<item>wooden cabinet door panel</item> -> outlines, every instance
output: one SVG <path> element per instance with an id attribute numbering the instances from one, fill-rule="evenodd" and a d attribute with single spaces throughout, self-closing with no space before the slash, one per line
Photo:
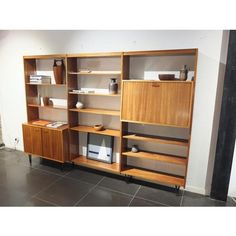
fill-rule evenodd
<path id="1" fill-rule="evenodd" d="M 172 82 L 153 82 L 141 81 L 139 82 L 130 81 L 126 82 L 123 82 L 122 110 L 121 115 L 121 119 L 124 120 L 155 124 L 175 126 L 182 127 L 188 127 L 190 122 L 191 106 L 191 99 L 192 83 Z"/>
<path id="2" fill-rule="evenodd" d="M 24 149 L 25 152 L 28 153 L 33 153 L 32 146 L 31 128 L 31 127 L 26 125 L 22 125 L 23 133 Z"/>
<path id="3" fill-rule="evenodd" d="M 57 130 L 53 130 L 45 128 L 42 129 L 43 149 L 43 156 L 46 157 L 50 158 L 50 159 L 62 161 L 63 159 L 62 139 L 62 132 L 61 132 Z"/>
<path id="4" fill-rule="evenodd" d="M 32 143 L 32 153 L 36 155 L 40 155 L 41 157 L 42 153 L 42 143 L 41 128 L 35 127 L 30 127 L 31 131 Z"/>
<path id="5" fill-rule="evenodd" d="M 60 161 L 63 161 L 63 151 L 62 144 L 63 146 L 62 137 L 62 132 L 54 130 L 50 130 L 52 139 L 51 137 L 52 154 L 52 159 Z"/>
<path id="6" fill-rule="evenodd" d="M 27 125 L 23 125 L 23 132 L 24 146 L 24 150 L 25 152 L 37 155 L 42 155 L 42 141 L 41 132 L 41 128 L 37 127 L 35 127 Z"/>
<path id="7" fill-rule="evenodd" d="M 42 128 L 42 144 L 43 156 L 45 157 L 52 158 L 52 147 L 51 142 L 52 144 L 52 138 L 50 130 L 45 128 Z"/>

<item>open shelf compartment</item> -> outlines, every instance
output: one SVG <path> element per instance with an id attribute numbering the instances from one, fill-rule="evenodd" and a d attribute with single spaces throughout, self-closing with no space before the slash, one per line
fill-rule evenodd
<path id="1" fill-rule="evenodd" d="M 184 177 L 171 175 L 169 174 L 165 174 L 148 170 L 140 169 L 135 167 L 127 166 L 121 173 L 125 175 L 131 176 L 145 180 L 149 180 L 155 182 L 163 183 L 171 185 L 182 186 L 184 186 L 185 182 L 185 181 Z"/>
<path id="2" fill-rule="evenodd" d="M 110 164 L 97 161 L 88 159 L 84 156 L 81 155 L 76 158 L 72 160 L 73 163 L 80 166 L 83 166 L 95 169 L 103 170 L 103 171 L 119 173 L 119 165 L 118 163 L 114 163 Z"/>
<path id="3" fill-rule="evenodd" d="M 105 129 L 100 131 L 96 131 L 92 126 L 88 126 L 81 125 L 77 126 L 76 126 L 69 129 L 80 132 L 94 133 L 97 134 L 105 135 L 117 137 L 120 137 L 120 132 L 119 130 L 109 129 Z"/>
<path id="4" fill-rule="evenodd" d="M 122 152 L 122 155 L 129 157 L 136 158 L 140 158 L 147 159 L 164 162 L 173 163 L 171 164 L 186 165 L 187 163 L 187 159 L 184 157 L 182 157 L 171 155 L 162 154 L 149 152 L 141 151 L 135 153 L 131 151 L 126 151 L 128 152 Z"/>

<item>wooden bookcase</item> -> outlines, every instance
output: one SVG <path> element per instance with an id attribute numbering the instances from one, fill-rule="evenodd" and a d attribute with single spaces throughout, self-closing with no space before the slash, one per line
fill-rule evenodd
<path id="1" fill-rule="evenodd" d="M 183 186 L 185 188 L 191 135 L 192 117 L 194 94 L 197 65 L 197 49 L 187 49 L 185 50 L 144 51 L 142 52 L 128 52 L 124 53 L 124 71 L 126 71 L 126 75 L 122 83 L 122 100 L 121 119 L 122 125 L 121 136 L 121 167 L 120 172 L 125 175 L 140 178 L 146 180 L 163 183 L 168 185 Z M 136 78 L 137 75 L 135 69 L 146 68 L 150 70 L 158 68 L 161 71 L 165 71 L 167 67 L 169 71 L 176 71 L 180 63 L 187 65 L 191 70 L 193 77 L 185 81 L 153 81 Z M 129 124 L 141 125 L 143 130 L 145 126 L 158 127 L 162 129 L 168 129 L 168 134 L 173 130 L 179 130 L 184 129 L 187 134 L 185 138 L 179 137 L 168 136 L 155 132 L 151 135 L 133 131 L 129 132 Z M 159 169 L 157 172 L 154 168 L 144 168 L 141 166 L 136 167 L 129 163 L 129 159 L 139 159 L 142 164 L 151 160 L 153 166 L 157 163 L 166 163 L 170 166 L 172 165 L 182 167 L 182 174 L 171 173 L 172 168 L 163 171 Z M 134 142 L 158 144 L 154 151 L 140 150 L 136 153 L 132 152 L 128 142 Z M 178 155 L 171 153 L 163 153 L 163 150 L 159 151 L 161 145 L 169 147 L 179 147 L 185 150 L 185 155 Z"/>
<path id="2" fill-rule="evenodd" d="M 26 97 L 28 123 L 22 127 L 25 134 L 24 143 L 26 152 L 43 156 L 52 160 L 52 153 L 58 153 L 52 149 L 55 144 L 47 142 L 41 146 L 47 145 L 47 152 L 38 146 L 28 145 L 33 139 L 41 140 L 41 144 L 46 140 L 59 140 L 51 137 L 49 133 L 42 128 L 37 132 L 38 127 L 34 127 L 31 122 L 40 118 L 39 109 L 57 109 L 59 113 L 67 111 L 68 126 L 59 130 L 65 132 L 63 147 L 68 147 L 67 157 L 56 154 L 60 157 L 54 159 L 60 162 L 68 161 L 78 165 L 154 182 L 165 184 L 185 187 L 191 139 L 192 115 L 193 109 L 197 67 L 197 49 L 182 49 L 178 50 L 142 51 L 57 55 L 24 57 Z M 104 163 L 88 159 L 81 149 L 84 144 L 82 136 L 91 133 L 111 136 L 115 138 L 118 149 L 118 154 L 112 164 Z M 53 59 L 55 58 L 64 58 L 66 69 L 65 84 L 35 85 L 29 84 L 29 75 L 36 71 L 36 60 Z M 29 97 L 36 98 L 39 87 L 46 86 L 66 89 L 67 107 L 42 107 L 33 102 L 29 102 Z M 162 81 L 149 79 L 150 72 L 161 71 L 172 73 L 178 72 L 183 65 L 187 65 L 191 73 L 187 81 Z M 108 89 L 109 79 L 116 77 L 119 83 L 119 93 L 114 95 L 106 93 L 101 89 L 93 93 L 79 93 L 72 91 L 87 87 Z M 107 120 L 117 119 L 118 128 L 110 127 L 108 122 L 103 131 L 95 131 L 93 125 Z M 141 147 L 138 153 L 131 152 L 131 146 L 136 143 Z M 83 102 L 86 106 L 82 109 L 76 108 L 77 101 Z M 111 100 L 118 106 L 114 108 L 111 104 Z M 33 130 L 27 130 L 25 126 L 30 126 Z M 90 122 L 84 122 L 87 118 Z"/>
<path id="3" fill-rule="evenodd" d="M 62 163 L 67 162 L 69 154 L 68 145 L 68 125 L 64 125 L 58 128 L 53 128 L 43 127 L 33 124 L 33 122 L 39 120 L 39 119 L 48 120 L 43 117 L 43 113 L 47 113 L 51 111 L 54 111 L 62 113 L 67 113 L 67 106 L 59 106 L 49 105 L 45 106 L 41 104 L 38 104 L 38 95 L 42 92 L 47 93 L 48 90 L 53 90 L 54 92 L 58 90 L 63 91 L 66 95 L 66 83 L 64 78 L 64 84 L 56 84 L 52 80 L 52 83 L 48 84 L 34 84 L 30 83 L 30 75 L 36 74 L 38 70 L 43 70 L 47 69 L 51 70 L 51 75 L 53 72 L 53 59 L 63 59 L 66 71 L 66 54 L 57 54 L 55 55 L 49 55 L 27 56 L 24 57 L 24 71 L 26 100 L 27 116 L 27 122 L 22 125 L 23 132 L 24 146 L 24 151 L 29 154 L 29 158 L 31 163 L 31 155 L 40 156 L 44 158 Z M 50 117 L 50 121 L 57 121 L 58 119 L 57 115 L 55 115 Z M 47 65 L 45 69 L 45 64 L 49 63 L 49 69 Z M 41 63 L 43 64 L 43 68 L 39 68 Z"/>
<path id="4" fill-rule="evenodd" d="M 85 133 L 86 137 L 90 133 L 112 136 L 115 138 L 115 142 L 119 143 L 120 135 L 120 106 L 115 109 L 106 107 L 109 103 L 111 99 L 116 101 L 120 101 L 120 88 L 118 94 L 109 94 L 108 92 L 109 78 L 117 78 L 120 87 L 121 71 L 121 64 L 122 66 L 121 57 L 122 53 L 95 53 L 93 54 L 77 54 L 67 55 L 67 62 L 68 68 L 67 73 L 68 95 L 68 116 L 70 140 L 70 160 L 75 164 L 88 167 L 112 172 L 119 173 L 119 165 L 116 160 L 111 164 L 104 163 L 87 159 L 86 157 L 79 148 L 82 141 L 81 140 L 80 133 Z M 104 116 L 117 117 L 118 123 L 117 129 L 108 127 L 109 123 L 105 125 L 105 130 L 101 131 L 95 131 L 93 125 L 97 124 L 97 120 Z M 81 93 L 79 94 L 72 90 L 77 90 L 87 86 L 88 83 L 94 85 L 100 88 L 94 93 Z M 92 116 L 93 121 L 88 124 L 83 124 L 83 115 L 87 115 Z M 85 107 L 81 109 L 76 108 L 77 101 L 82 101 Z M 100 105 L 93 102 L 103 98 L 102 103 L 103 107 L 98 107 L 95 105 Z M 90 72 L 80 71 L 87 68 Z M 107 89 L 107 93 L 101 92 L 101 90 Z M 103 87 L 99 87 L 101 83 Z"/>

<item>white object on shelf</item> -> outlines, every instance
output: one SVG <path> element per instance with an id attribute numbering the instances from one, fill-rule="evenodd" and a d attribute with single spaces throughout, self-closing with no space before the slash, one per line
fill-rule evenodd
<path id="1" fill-rule="evenodd" d="M 66 122 L 62 122 L 58 121 L 56 122 L 51 123 L 47 125 L 46 126 L 46 127 L 53 128 L 58 128 L 59 127 L 68 124 Z"/>

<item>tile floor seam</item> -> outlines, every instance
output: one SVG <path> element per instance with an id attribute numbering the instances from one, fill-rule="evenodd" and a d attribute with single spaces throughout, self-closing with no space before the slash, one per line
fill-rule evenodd
<path id="1" fill-rule="evenodd" d="M 90 184 L 90 185 L 94 183 L 92 183 L 82 180 L 80 180 L 72 177 L 66 176 L 70 174 L 69 173 L 68 173 L 65 175 L 61 177 L 63 178 L 76 181 L 81 183 Z M 103 176 L 101 180 L 106 177 L 104 175 L 104 178 Z M 100 180 L 99 181 L 100 183 Z"/>
<path id="2" fill-rule="evenodd" d="M 68 174 L 68 173 L 66 173 L 62 175 L 47 170 L 44 170 L 36 167 L 31 167 L 33 169 L 41 171 L 46 172 L 50 174 L 57 175 L 57 176 L 63 177 Z M 70 173 L 70 172 L 69 173 Z"/>
<path id="3" fill-rule="evenodd" d="M 171 206 L 160 202 L 148 199 L 142 197 L 136 196 L 135 198 L 147 201 L 154 203 L 156 203 L 160 204 L 164 206 L 168 206 L 171 207 Z"/>
<path id="4" fill-rule="evenodd" d="M 181 197 L 180 206 L 181 207 L 183 203 L 184 194 L 185 190 L 184 189 Z"/>
<path id="5" fill-rule="evenodd" d="M 133 196 L 133 194 L 130 194 L 126 193 L 116 190 L 112 189 L 108 187 L 102 186 L 97 186 L 99 187 L 113 192 L 118 193 L 125 195 L 129 197 Z M 140 184 L 140 186 L 141 186 L 141 185 Z"/>
<path id="6" fill-rule="evenodd" d="M 141 184 L 136 191 L 128 205 L 128 207 L 129 207 L 131 203 L 137 194 L 141 187 Z"/>
<path id="7" fill-rule="evenodd" d="M 35 196 L 36 197 L 31 197 L 34 198 L 35 198 L 46 203 L 47 203 L 51 204 L 55 206 L 60 206 L 50 201 L 46 200 L 43 199 Z"/>
<path id="8" fill-rule="evenodd" d="M 64 177 L 58 177 L 58 178 L 46 187 L 40 190 L 40 191 L 30 197 L 36 197 L 37 195 L 51 187 L 52 185 L 56 183 Z"/>
<path id="9" fill-rule="evenodd" d="M 60 176 L 64 176 L 65 175 L 61 175 L 50 171 L 41 169 L 34 166 L 30 166 L 27 164 L 22 163 L 24 164 L 22 164 L 18 163 L 16 164 L 20 164 L 20 165 L 25 167 L 29 167 L 30 169 L 37 170 L 51 174 L 56 175 L 62 177 Z M 38 164 L 41 165 L 43 164 Z"/>
<path id="10" fill-rule="evenodd" d="M 98 186 L 98 184 L 106 177 L 104 177 L 99 181 L 97 181 L 99 182 L 90 189 L 89 190 L 85 195 L 76 202 L 73 206 L 77 206 L 77 204 L 79 204 L 90 192 Z"/>

